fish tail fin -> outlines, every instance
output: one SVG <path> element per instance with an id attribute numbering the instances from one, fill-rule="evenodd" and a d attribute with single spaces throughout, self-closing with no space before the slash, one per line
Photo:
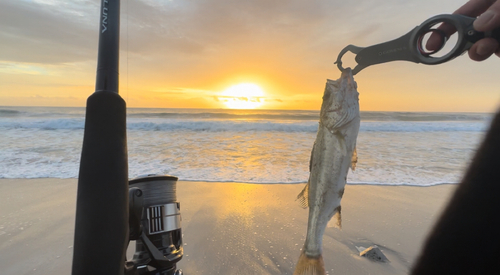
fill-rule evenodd
<path id="1" fill-rule="evenodd" d="M 335 212 L 333 216 L 330 220 L 327 225 L 327 227 L 334 227 L 340 229 L 342 228 L 341 221 L 342 223 L 341 214 L 341 206 L 337 206 L 339 207 L 335 208 Z"/>
<path id="2" fill-rule="evenodd" d="M 302 251 L 298 261 L 294 272 L 293 275 L 325 275 L 326 273 L 323 260 L 322 255 L 319 255 L 319 257 L 309 257 Z"/>
<path id="3" fill-rule="evenodd" d="M 309 185 L 309 181 L 304 188 L 299 194 L 296 200 L 298 200 L 300 206 L 305 209 L 305 208 L 309 207 L 309 201 L 308 203 L 309 197 L 309 192 L 308 194 Z"/>

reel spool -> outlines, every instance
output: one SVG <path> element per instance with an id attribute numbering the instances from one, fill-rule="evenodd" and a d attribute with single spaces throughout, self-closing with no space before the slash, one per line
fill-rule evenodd
<path id="1" fill-rule="evenodd" d="M 176 192 L 176 183 L 178 178 L 173 176 L 152 174 L 133 179 L 129 181 L 129 224 L 130 228 L 129 239 L 136 240 L 136 251 L 131 261 L 127 261 L 125 267 L 127 275 L 182 275 L 182 271 L 176 269 L 176 263 L 182 259 L 183 254 L 181 224 L 180 205 L 177 201 Z"/>

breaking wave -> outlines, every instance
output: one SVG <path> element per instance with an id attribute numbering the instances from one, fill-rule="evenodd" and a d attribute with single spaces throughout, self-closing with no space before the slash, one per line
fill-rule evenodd
<path id="1" fill-rule="evenodd" d="M 128 130 L 154 131 L 169 131 L 222 132 L 230 131 L 235 132 L 255 131 L 262 132 L 316 132 L 319 124 L 315 121 L 284 121 L 262 120 L 249 121 L 245 120 L 197 120 L 193 119 L 189 120 L 181 119 L 134 119 L 129 118 L 127 124 Z M 360 132 L 469 132 L 480 132 L 485 131 L 488 124 L 483 121 L 434 121 L 430 122 L 414 121 L 366 121 L 362 120 L 360 128 Z M 75 130 L 84 128 L 84 118 L 48 118 L 46 119 L 30 119 L 4 120 L 0 119 L 0 128 L 7 129 L 16 129 L 67 130 Z"/>

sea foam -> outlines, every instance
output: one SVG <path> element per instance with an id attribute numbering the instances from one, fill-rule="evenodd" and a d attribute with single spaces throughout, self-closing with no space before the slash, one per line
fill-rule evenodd
<path id="1" fill-rule="evenodd" d="M 301 183 L 307 181 L 309 174 L 309 159 L 318 126 L 319 111 L 219 110 L 172 109 L 129 109 L 127 118 L 129 165 L 129 177 L 152 173 L 170 174 L 189 181 L 268 183 Z M 358 163 L 357 170 L 348 174 L 348 182 L 355 184 L 415 185 L 420 186 L 458 182 L 464 170 L 489 124 L 490 114 L 464 113 L 415 113 L 361 112 L 362 120 L 357 143 Z M 83 137 L 85 108 L 0 107 L 0 178 L 38 178 L 42 177 L 69 178 L 77 177 Z"/>

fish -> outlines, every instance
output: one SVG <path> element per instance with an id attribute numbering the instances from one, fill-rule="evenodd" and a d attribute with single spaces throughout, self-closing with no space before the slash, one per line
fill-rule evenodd
<path id="1" fill-rule="evenodd" d="M 359 96 L 356 83 L 350 69 L 346 69 L 336 81 L 327 79 L 320 114 L 317 136 L 312 149 L 309 167 L 310 173 L 308 182 L 297 198 L 302 207 L 309 208 L 308 224 L 305 242 L 293 275 L 326 275 L 322 253 L 322 240 L 327 225 L 341 228 L 341 201 L 345 188 L 348 169 L 355 169 L 357 162 L 356 142 L 360 125 Z"/>

